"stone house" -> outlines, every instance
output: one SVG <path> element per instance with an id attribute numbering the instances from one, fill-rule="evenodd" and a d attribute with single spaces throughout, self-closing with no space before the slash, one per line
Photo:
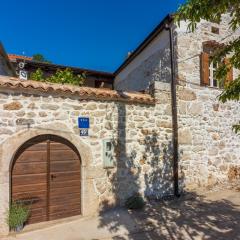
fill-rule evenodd
<path id="1" fill-rule="evenodd" d="M 99 213 L 106 208 L 124 203 L 125 199 L 137 192 L 147 198 L 157 198 L 177 194 L 185 188 L 212 185 L 227 180 L 229 169 L 240 167 L 240 137 L 232 132 L 231 128 L 240 118 L 240 103 L 232 102 L 220 104 L 217 97 L 221 92 L 213 78 L 214 65 L 208 64 L 208 55 L 210 46 L 220 43 L 229 36 L 233 37 L 239 33 L 230 33 L 227 27 L 228 16 L 224 16 L 221 24 L 202 21 L 195 33 L 186 32 L 186 24 L 182 23 L 180 28 L 174 25 L 172 17 L 168 15 L 159 25 L 129 57 L 115 73 L 115 90 L 45 83 L 28 80 L 24 81 L 14 78 L 0 76 L 0 226 L 0 234 L 7 234 L 9 230 L 5 220 L 7 210 L 11 201 L 22 201 L 31 206 L 31 215 L 28 223 L 41 222 L 80 214 L 85 216 Z M 78 125 L 78 117 L 89 117 L 90 126 L 88 136 L 80 136 Z M 230 81 L 238 74 L 234 68 L 226 80 Z M 178 79 L 176 86 L 172 80 Z"/>
<path id="2" fill-rule="evenodd" d="M 162 106 L 165 110 L 165 114 L 172 114 L 171 109 L 172 102 L 167 102 L 165 97 L 171 95 L 171 81 L 172 75 L 176 81 L 177 129 L 179 140 L 179 147 L 178 151 L 179 173 L 184 179 L 184 186 L 211 185 L 225 180 L 233 166 L 240 166 L 239 136 L 232 132 L 232 125 L 238 123 L 240 118 L 240 106 L 239 102 L 231 102 L 224 104 L 220 103 L 217 98 L 221 94 L 221 89 L 218 82 L 214 78 L 215 67 L 209 58 L 213 49 L 223 44 L 240 36 L 240 28 L 235 32 L 231 32 L 228 27 L 230 18 L 228 14 L 222 16 L 222 23 L 213 23 L 202 20 L 198 25 L 194 33 L 188 31 L 186 22 L 182 21 L 179 27 L 174 24 L 172 15 L 167 16 L 117 70 L 115 80 L 115 89 L 131 91 L 153 91 L 156 100 L 165 102 Z M 231 69 L 228 74 L 226 81 L 231 81 L 240 73 L 235 69 Z M 172 42 L 168 30 L 166 30 L 166 24 L 172 28 Z M 158 127 L 165 127 L 166 121 Z M 171 66 L 171 53 L 173 60 L 173 66 Z"/>
<path id="3" fill-rule="evenodd" d="M 42 62 L 34 60 L 33 59 L 32 57 L 13 54 L 8 54 L 8 57 L 17 75 L 19 75 L 21 70 L 23 70 L 25 75 L 27 79 L 30 79 L 31 73 L 35 72 L 37 69 L 41 69 L 45 78 L 55 73 L 58 69 L 63 70 L 67 68 L 72 70 L 73 73 L 77 75 L 80 74 L 84 73 L 86 77 L 86 78 L 83 85 L 89 87 L 102 88 L 106 88 L 113 89 L 113 85 L 114 75 L 111 73 L 106 72 L 87 69 L 56 64 L 48 62 Z"/>

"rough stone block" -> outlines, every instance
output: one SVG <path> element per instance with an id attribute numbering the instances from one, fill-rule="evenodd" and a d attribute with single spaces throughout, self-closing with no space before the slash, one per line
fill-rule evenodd
<path id="1" fill-rule="evenodd" d="M 197 96 L 196 96 L 195 92 L 191 91 L 193 90 L 186 89 L 182 89 L 184 90 L 180 90 L 178 93 L 178 98 L 182 100 L 189 101 L 191 101 L 196 100 Z"/>
<path id="2" fill-rule="evenodd" d="M 59 106 L 55 104 L 42 104 L 41 107 L 42 109 L 47 110 L 55 110 L 59 109 Z"/>
<path id="3" fill-rule="evenodd" d="M 183 128 L 179 129 L 179 135 L 178 133 L 179 140 L 179 144 L 192 144 L 192 135 L 191 131 L 187 128 Z"/>
<path id="4" fill-rule="evenodd" d="M 6 110 L 18 110 L 22 108 L 23 107 L 21 103 L 17 101 L 16 101 L 6 104 L 3 105 L 3 109 Z"/>
<path id="5" fill-rule="evenodd" d="M 20 118 L 16 120 L 16 124 L 19 125 L 28 125 L 31 124 L 29 125 L 34 124 L 34 120 L 32 119 L 31 119 Z"/>

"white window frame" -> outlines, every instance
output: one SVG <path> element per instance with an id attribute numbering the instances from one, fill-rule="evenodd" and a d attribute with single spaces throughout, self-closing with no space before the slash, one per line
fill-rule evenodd
<path id="1" fill-rule="evenodd" d="M 219 82 L 215 79 L 214 78 L 214 73 L 216 70 L 218 65 L 216 62 L 216 67 L 214 67 L 213 61 L 209 63 L 209 83 L 210 87 L 214 87 L 219 88 Z"/>

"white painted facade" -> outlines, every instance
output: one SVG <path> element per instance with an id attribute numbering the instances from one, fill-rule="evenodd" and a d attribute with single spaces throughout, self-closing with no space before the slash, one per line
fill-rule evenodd
<path id="1" fill-rule="evenodd" d="M 170 54 L 169 47 L 169 35 L 168 31 L 163 30 L 145 49 L 116 76 L 115 81 L 115 89 L 120 90 L 137 91 L 141 91 L 146 89 L 155 81 L 161 80 L 165 82 L 170 82 L 170 71 L 169 52 Z"/>

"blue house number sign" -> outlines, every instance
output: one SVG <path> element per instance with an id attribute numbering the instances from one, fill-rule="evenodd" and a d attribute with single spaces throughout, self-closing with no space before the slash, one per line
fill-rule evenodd
<path id="1" fill-rule="evenodd" d="M 80 129 L 80 136 L 88 136 L 88 130 L 90 126 L 89 122 L 89 118 L 85 117 L 79 117 L 78 120 L 78 126 Z"/>
<path id="2" fill-rule="evenodd" d="M 79 128 L 83 128 L 88 129 L 89 127 L 89 118 L 85 117 L 79 117 L 78 120 L 78 126 Z"/>

